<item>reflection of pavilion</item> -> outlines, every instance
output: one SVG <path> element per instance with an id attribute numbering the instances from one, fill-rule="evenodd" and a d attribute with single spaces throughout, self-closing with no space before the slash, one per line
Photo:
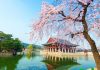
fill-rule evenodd
<path id="1" fill-rule="evenodd" d="M 76 47 L 77 45 L 71 43 L 66 40 L 57 38 L 50 38 L 46 44 L 42 44 L 45 46 L 44 51 L 49 52 L 57 52 L 70 53 L 75 53 L 76 51 Z"/>
<path id="2" fill-rule="evenodd" d="M 72 57 L 69 57 L 65 56 L 67 57 L 63 56 L 57 56 L 45 55 L 44 58 L 48 60 L 52 60 L 50 61 L 55 62 L 67 60 L 74 60 L 76 63 L 76 58 Z"/>
<path id="3" fill-rule="evenodd" d="M 69 68 L 70 67 L 74 65 L 77 65 L 78 64 L 76 59 L 72 57 L 68 58 L 70 57 L 60 57 L 48 55 L 44 56 L 44 58 L 43 62 L 45 62 L 45 63 L 50 65 L 53 66 L 54 69 L 59 70 L 59 68 L 63 68 L 64 67 Z M 68 66 L 69 66 L 69 67 L 68 67 Z"/>

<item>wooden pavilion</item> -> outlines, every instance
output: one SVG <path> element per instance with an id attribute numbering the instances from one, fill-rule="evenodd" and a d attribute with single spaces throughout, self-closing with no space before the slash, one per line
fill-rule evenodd
<path id="1" fill-rule="evenodd" d="M 44 50 L 48 52 L 58 52 L 71 53 L 75 53 L 76 51 L 76 46 L 79 46 L 74 44 L 73 44 L 68 41 L 64 39 L 54 38 L 49 38 L 49 39 L 46 44 L 42 44 L 44 45 Z"/>

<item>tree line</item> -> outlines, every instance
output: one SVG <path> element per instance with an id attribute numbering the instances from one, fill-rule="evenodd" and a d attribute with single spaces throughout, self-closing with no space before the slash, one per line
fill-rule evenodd
<path id="1" fill-rule="evenodd" d="M 23 45 L 22 45 L 21 41 L 17 38 L 12 38 L 14 37 L 10 34 L 7 34 L 1 31 L 0 32 L 0 52 L 3 52 L 1 51 L 6 50 L 8 52 L 12 52 L 14 50 L 17 52 L 22 50 Z"/>

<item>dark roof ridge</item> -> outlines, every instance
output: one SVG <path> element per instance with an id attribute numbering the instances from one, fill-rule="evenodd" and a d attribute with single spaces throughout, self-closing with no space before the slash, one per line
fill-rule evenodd
<path id="1" fill-rule="evenodd" d="M 54 43 L 57 42 L 63 44 L 65 44 L 74 46 L 78 46 L 79 45 L 73 44 L 67 40 L 65 39 L 58 38 L 54 37 L 50 37 L 47 43 Z M 52 40 L 52 41 L 50 42 L 49 42 L 51 38 Z M 53 40 L 54 41 L 55 42 L 52 42 Z"/>

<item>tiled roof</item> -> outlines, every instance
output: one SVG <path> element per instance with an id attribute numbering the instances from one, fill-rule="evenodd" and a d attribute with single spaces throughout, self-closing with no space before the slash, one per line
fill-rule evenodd
<path id="1" fill-rule="evenodd" d="M 48 43 L 47 41 L 48 44 L 52 43 L 56 43 L 69 45 L 72 46 L 79 46 L 74 44 L 73 44 L 68 41 L 64 39 L 56 38 L 49 38 Z"/>

